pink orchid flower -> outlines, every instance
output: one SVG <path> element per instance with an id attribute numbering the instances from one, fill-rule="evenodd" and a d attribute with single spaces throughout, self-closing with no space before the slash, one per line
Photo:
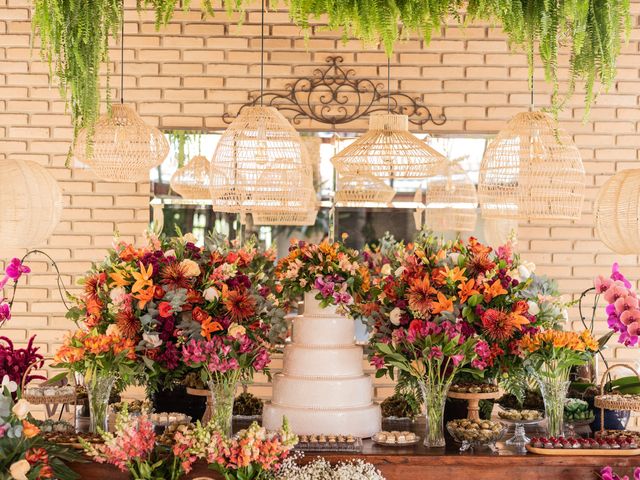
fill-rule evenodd
<path id="1" fill-rule="evenodd" d="M 634 309 L 632 310 L 628 310 L 623 312 L 620 316 L 620 320 L 623 324 L 628 326 L 632 323 L 640 321 L 640 310 Z"/>
<path id="2" fill-rule="evenodd" d="M 605 299 L 609 304 L 613 304 L 619 298 L 629 296 L 630 292 L 628 288 L 626 288 L 622 282 L 616 281 L 610 286 L 604 294 Z"/>
<path id="3" fill-rule="evenodd" d="M 620 271 L 619 266 L 619 265 L 616 261 L 612 266 L 612 273 L 610 278 L 615 281 L 621 281 L 624 285 L 626 288 L 631 289 L 632 285 L 631 284 L 624 276 Z"/>
<path id="4" fill-rule="evenodd" d="M 615 309 L 618 314 L 620 314 L 627 310 L 638 309 L 640 303 L 637 297 L 629 296 L 618 298 L 615 302 Z"/>
<path id="5" fill-rule="evenodd" d="M 609 278 L 604 277 L 601 275 L 594 279 L 594 286 L 598 294 L 601 294 L 605 292 L 610 288 L 613 283 L 613 280 Z"/>
<path id="6" fill-rule="evenodd" d="M 636 321 L 628 325 L 627 328 L 628 332 L 631 337 L 640 335 L 640 322 Z"/>

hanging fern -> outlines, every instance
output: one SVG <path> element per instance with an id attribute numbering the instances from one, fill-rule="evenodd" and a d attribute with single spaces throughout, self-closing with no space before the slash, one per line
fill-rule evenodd
<path id="1" fill-rule="evenodd" d="M 546 79 L 553 84 L 553 106 L 557 110 L 574 91 L 578 82 L 585 81 L 587 113 L 592 104 L 598 83 L 606 89 L 611 85 L 616 73 L 615 64 L 624 36 L 630 32 L 631 21 L 629 0 L 285 0 L 294 22 L 309 32 L 311 19 L 327 15 L 329 28 L 343 30 L 345 38 L 353 36 L 370 43 L 381 42 L 389 55 L 402 32 L 406 37 L 412 32 L 419 33 L 427 42 L 451 18 L 461 22 L 461 13 L 466 12 L 467 21 L 480 20 L 501 23 L 512 47 L 522 47 L 527 53 L 531 72 L 534 64 L 534 45 L 538 45 L 538 53 L 544 67 Z M 61 92 L 71 111 L 75 134 L 83 127 L 91 129 L 99 113 L 100 98 L 99 79 L 100 66 L 108 59 L 108 39 L 116 36 L 121 24 L 122 0 L 35 0 L 33 26 L 42 39 L 42 51 L 60 85 Z M 160 28 L 170 21 L 176 8 L 188 9 L 192 0 L 137 0 L 138 9 L 150 8 L 156 13 L 156 27 Z M 565 45 L 570 49 L 569 87 L 564 98 L 560 95 L 558 73 L 558 54 L 560 47 Z M 243 10 L 250 0 L 222 0 L 228 11 Z M 213 0 L 201 0 L 204 16 L 214 14 Z"/>

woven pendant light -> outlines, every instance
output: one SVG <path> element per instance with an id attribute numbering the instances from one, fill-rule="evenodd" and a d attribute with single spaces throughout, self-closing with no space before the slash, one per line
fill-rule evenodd
<path id="1" fill-rule="evenodd" d="M 425 224 L 434 231 L 455 231 L 464 232 L 473 231 L 476 225 L 478 200 L 474 184 L 459 163 L 459 159 L 451 161 L 445 158 L 436 168 L 435 174 L 426 180 L 425 208 Z"/>
<path id="2" fill-rule="evenodd" d="M 357 175 L 362 174 L 375 176 L 384 180 L 401 179 L 419 179 L 426 178 L 433 174 L 434 168 L 445 157 L 410 133 L 408 129 L 408 116 L 386 113 L 378 113 L 370 115 L 370 122 L 368 132 L 349 145 L 332 158 L 332 163 L 340 175 Z"/>
<path id="3" fill-rule="evenodd" d="M 301 226 L 310 226 L 315 224 L 318 212 L 318 201 L 315 192 L 310 192 L 305 202 L 300 205 L 287 209 L 283 208 L 276 208 L 252 213 L 253 223 L 257 225 L 272 226 L 280 225 Z"/>
<path id="4" fill-rule="evenodd" d="M 602 186 L 594 204 L 595 218 L 595 228 L 596 236 L 612 251 L 621 254 L 640 254 L 640 169 L 634 169 L 620 172 L 613 176 Z"/>
<path id="5" fill-rule="evenodd" d="M 517 237 L 518 225 L 518 221 L 510 219 L 489 218 L 483 220 L 483 231 L 485 244 L 492 246 L 500 246 L 506 244 L 508 240 Z"/>
<path id="6" fill-rule="evenodd" d="M 488 146 L 481 164 L 478 194 L 483 218 L 507 218 L 523 220 L 558 219 L 577 220 L 581 213 L 585 187 L 585 173 L 579 151 L 569 135 L 548 114 L 534 111 L 515 115 Z"/>
<path id="7" fill-rule="evenodd" d="M 185 165 L 174 173 L 171 179 L 170 184 L 171 188 L 185 199 L 190 199 L 201 200 L 209 198 L 210 178 L 210 162 L 205 156 L 199 155 L 194 157 Z"/>
<path id="8" fill-rule="evenodd" d="M 51 234 L 59 222 L 62 209 L 62 192 L 57 182 L 47 169 L 32 161 L 21 161 L 5 159 L 0 159 L 0 171 L 2 171 L 2 186 L 0 194 L 0 243 L 4 247 L 17 247 L 24 248 L 42 245 Z"/>
<path id="9" fill-rule="evenodd" d="M 350 206 L 358 206 L 369 203 L 380 203 L 387 204 L 391 202 L 395 195 L 395 191 L 382 180 L 370 174 L 363 174 L 355 175 L 351 174 L 343 175 L 339 174 L 337 178 L 337 188 L 335 194 L 335 202 Z"/>
<path id="10" fill-rule="evenodd" d="M 134 182 L 149 181 L 149 173 L 150 169 L 160 165 L 169 153 L 169 144 L 163 133 L 154 127 L 147 125 L 130 106 L 122 104 L 113 104 L 110 112 L 100 117 L 96 122 L 90 152 L 87 156 L 87 131 L 81 131 L 75 144 L 74 155 L 77 160 L 89 166 L 101 180 L 113 182 Z"/>
<path id="11" fill-rule="evenodd" d="M 306 200 L 313 189 L 312 172 L 299 135 L 282 114 L 272 107 L 260 106 L 245 107 L 220 138 L 211 163 L 211 186 L 210 193 L 214 210 L 223 212 L 236 213 L 260 212 L 280 207 L 287 208 Z M 298 179 L 290 184 L 292 178 Z"/>

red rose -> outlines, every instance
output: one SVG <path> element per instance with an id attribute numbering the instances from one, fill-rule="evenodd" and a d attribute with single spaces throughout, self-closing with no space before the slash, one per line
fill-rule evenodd
<path id="1" fill-rule="evenodd" d="M 168 302 L 161 302 L 158 307 L 158 309 L 160 317 L 165 318 L 171 317 L 173 314 L 173 306 Z"/>
<path id="2" fill-rule="evenodd" d="M 165 294 L 165 290 L 161 287 L 162 286 L 156 285 L 154 291 L 154 298 L 157 300 L 164 298 Z"/>
<path id="3" fill-rule="evenodd" d="M 195 307 L 192 313 L 192 316 L 193 320 L 201 324 L 205 321 L 209 319 L 211 319 L 210 315 L 205 311 L 199 307 Z"/>

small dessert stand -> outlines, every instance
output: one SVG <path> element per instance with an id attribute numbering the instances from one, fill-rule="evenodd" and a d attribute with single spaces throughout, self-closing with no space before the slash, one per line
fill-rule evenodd
<path id="1" fill-rule="evenodd" d="M 27 379 L 31 371 L 36 368 L 43 368 L 46 361 L 53 361 L 53 357 L 46 357 L 29 365 L 23 375 L 21 382 L 21 387 L 22 397 L 30 403 L 34 405 L 44 405 L 46 409 L 47 418 L 53 418 L 60 408 L 60 416 L 64 410 L 71 414 L 69 405 L 74 405 L 74 411 L 73 417 L 76 418 L 77 400 L 77 395 L 75 387 L 73 393 L 67 394 L 46 395 L 46 391 L 41 395 L 32 395 L 28 393 L 29 389 L 26 385 Z M 48 380 L 36 388 L 47 388 L 44 386 L 50 380 Z M 49 385 L 53 388 L 55 385 Z"/>
<path id="2" fill-rule="evenodd" d="M 514 425 L 514 435 L 504 443 L 510 447 L 514 447 L 517 453 L 526 453 L 526 446 L 530 443 L 530 438 L 526 434 L 525 426 L 537 425 L 544 421 L 544 417 L 536 420 L 511 420 L 500 417 L 501 422 Z"/>
<path id="3" fill-rule="evenodd" d="M 496 392 L 476 393 L 471 393 L 455 392 L 449 391 L 447 395 L 449 398 L 465 400 L 467 401 L 467 419 L 480 420 L 479 409 L 479 402 L 482 400 L 494 400 L 500 398 L 503 394 L 499 388 Z"/>

